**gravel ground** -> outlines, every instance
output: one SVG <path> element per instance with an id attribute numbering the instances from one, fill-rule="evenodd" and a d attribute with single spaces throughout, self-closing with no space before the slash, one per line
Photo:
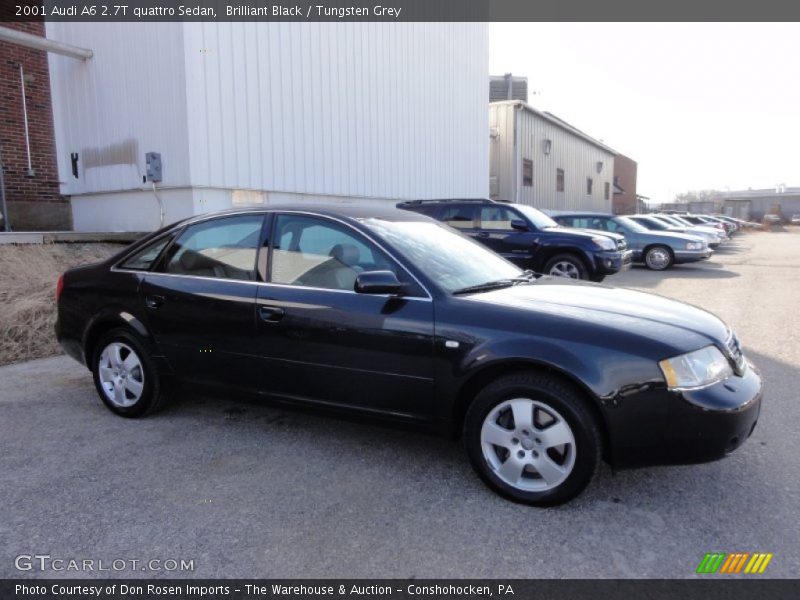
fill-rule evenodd
<path id="1" fill-rule="evenodd" d="M 88 372 L 65 356 L 0 367 L 0 541 L 0 577 L 79 575 L 71 572 L 19 572 L 13 558 L 21 554 L 47 554 L 58 558 L 194 560 L 194 572 L 179 574 L 200 577 L 691 577 L 705 552 L 763 551 L 775 554 L 767 572 L 771 577 L 796 577 L 800 572 L 800 453 L 798 384 L 800 347 L 800 231 L 785 232 L 744 234 L 709 261 L 656 274 L 637 267 L 606 282 L 650 291 L 697 304 L 718 314 L 736 329 L 751 359 L 761 368 L 768 388 L 760 422 L 752 438 L 731 457 L 716 463 L 686 467 L 666 467 L 616 472 L 604 465 L 588 490 L 570 505 L 542 511 L 504 501 L 484 487 L 470 469 L 460 445 L 426 435 L 295 412 L 243 401 L 183 397 L 152 418 L 130 421 L 113 416 L 97 399 Z M 164 576 L 168 573 L 125 570 L 119 576 Z"/>

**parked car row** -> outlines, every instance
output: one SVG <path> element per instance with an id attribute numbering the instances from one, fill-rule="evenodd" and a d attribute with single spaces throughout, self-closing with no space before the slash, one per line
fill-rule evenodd
<path id="1" fill-rule="evenodd" d="M 417 200 L 400 203 L 396 207 L 425 215 L 447 224 L 481 243 L 521 268 L 542 274 L 601 282 L 606 276 L 629 268 L 634 255 L 629 249 L 629 243 L 623 234 L 608 230 L 571 229 L 563 226 L 540 210 L 526 205 L 493 201 L 486 199 L 443 199 L 439 200 Z"/>
<path id="2" fill-rule="evenodd" d="M 602 213 L 553 211 L 548 214 L 527 205 L 481 199 L 437 199 L 408 201 L 397 204 L 398 208 L 423 214 L 445 223 L 478 241 L 515 264 L 534 273 L 600 282 L 607 276 L 629 268 L 633 262 L 641 263 L 653 270 L 663 271 L 677 264 L 705 260 L 741 226 L 732 218 L 701 215 L 655 214 L 625 216 Z"/>

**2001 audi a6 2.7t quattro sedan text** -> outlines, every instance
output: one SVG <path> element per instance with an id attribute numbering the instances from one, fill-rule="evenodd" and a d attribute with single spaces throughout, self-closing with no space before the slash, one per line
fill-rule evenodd
<path id="1" fill-rule="evenodd" d="M 409 211 L 341 206 L 334 210 L 306 207 L 237 210 L 192 218 L 156 232 L 104 263 L 69 270 L 58 280 L 58 338 L 67 352 L 90 368 L 101 400 L 115 413 L 129 417 L 141 416 L 160 406 L 177 380 L 257 393 L 293 405 L 312 405 L 410 422 L 463 436 L 471 464 L 484 481 L 503 496 L 539 506 L 568 501 L 587 485 L 602 457 L 616 466 L 696 462 L 718 459 L 745 442 L 755 426 L 761 405 L 761 378 L 742 354 L 737 337 L 721 320 L 702 310 L 658 296 L 561 278 L 536 278 L 447 226 Z"/>

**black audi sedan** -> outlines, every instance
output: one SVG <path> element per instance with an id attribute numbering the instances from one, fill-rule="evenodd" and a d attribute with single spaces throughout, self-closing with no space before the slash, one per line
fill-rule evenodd
<path id="1" fill-rule="evenodd" d="M 290 405 L 304 405 L 400 421 L 462 436 L 472 465 L 488 486 L 511 499 L 537 506 L 569 501 L 588 484 L 601 458 L 617 466 L 709 461 L 723 457 L 743 443 L 754 430 L 761 406 L 761 379 L 743 354 L 736 336 L 720 319 L 698 308 L 653 295 L 557 277 L 536 278 L 442 223 L 409 211 L 340 205 L 335 208 L 303 207 L 240 209 L 192 218 L 155 232 L 103 263 L 71 269 L 59 279 L 57 337 L 67 353 L 90 368 L 100 398 L 110 410 L 124 417 L 140 417 L 160 407 L 181 381 L 255 394 Z"/>

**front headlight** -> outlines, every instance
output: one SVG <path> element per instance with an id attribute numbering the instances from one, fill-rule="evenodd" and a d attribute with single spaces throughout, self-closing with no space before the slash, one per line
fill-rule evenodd
<path id="1" fill-rule="evenodd" d="M 693 389 L 705 387 L 731 376 L 733 372 L 730 364 L 721 351 L 714 344 L 699 350 L 668 359 L 660 361 L 659 365 L 665 378 L 668 388 L 672 390 Z"/>
<path id="2" fill-rule="evenodd" d="M 615 241 L 610 238 L 604 237 L 595 237 L 591 240 L 602 250 L 607 251 L 611 251 L 616 250 L 616 245 Z"/>
<path id="3" fill-rule="evenodd" d="M 686 249 L 689 250 L 702 250 L 704 245 L 702 242 L 688 242 L 686 245 Z"/>

